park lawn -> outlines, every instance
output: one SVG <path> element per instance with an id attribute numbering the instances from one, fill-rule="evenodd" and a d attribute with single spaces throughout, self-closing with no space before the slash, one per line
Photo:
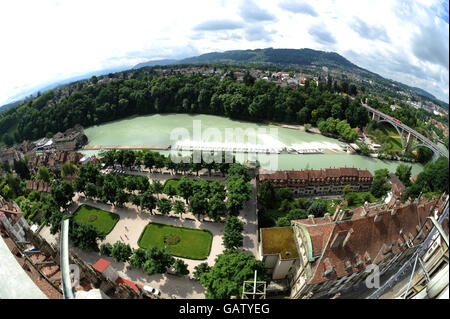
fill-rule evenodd
<path id="1" fill-rule="evenodd" d="M 99 233 L 106 235 L 110 233 L 120 218 L 121 217 L 117 214 L 102 210 L 86 205 L 81 205 L 74 214 L 73 220 L 81 223 L 85 223 L 93 225 L 97 229 Z M 95 220 L 91 220 L 92 216 L 96 216 Z"/>
<path id="2" fill-rule="evenodd" d="M 167 193 L 167 189 L 168 185 L 171 185 L 176 189 L 180 179 L 174 178 L 170 178 L 165 181 L 164 186 L 163 192 L 166 193 Z"/>
<path id="3" fill-rule="evenodd" d="M 397 138 L 391 137 L 389 141 L 392 146 L 392 150 L 395 151 L 400 151 L 404 148 L 402 148 L 401 138 Z"/>
<path id="4" fill-rule="evenodd" d="M 190 259 L 199 260 L 203 260 L 208 257 L 211 249 L 212 241 L 212 234 L 210 231 L 204 230 L 181 227 L 174 226 L 155 223 L 149 223 L 144 229 L 138 241 L 139 247 L 146 249 L 150 246 L 155 246 L 161 248 L 165 248 L 168 252 L 174 256 Z M 177 244 L 166 244 L 164 241 L 164 236 L 171 234 L 179 236 L 180 240 Z"/>
<path id="5" fill-rule="evenodd" d="M 385 135 L 393 137 L 398 136 L 399 136 L 399 134 L 395 128 L 391 125 L 390 124 L 382 123 L 379 128 Z"/>

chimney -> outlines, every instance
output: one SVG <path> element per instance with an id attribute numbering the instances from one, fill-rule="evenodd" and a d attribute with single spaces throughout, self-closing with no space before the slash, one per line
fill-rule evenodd
<path id="1" fill-rule="evenodd" d="M 383 216 L 381 212 L 380 212 L 376 214 L 374 218 L 374 223 L 377 223 L 381 221 Z"/>
<path id="2" fill-rule="evenodd" d="M 398 210 L 399 209 L 393 208 L 391 210 L 391 216 L 395 216 L 397 214 Z"/>
<path id="3" fill-rule="evenodd" d="M 345 210 L 340 220 L 342 221 L 343 220 L 347 220 L 351 219 L 351 218 L 353 215 L 353 211 L 347 210 Z"/>
<path id="4" fill-rule="evenodd" d="M 383 250 L 382 254 L 385 255 L 386 255 L 392 252 L 393 250 L 393 246 L 392 244 L 388 246 L 385 244 L 383 245 L 387 247 Z"/>
<path id="5" fill-rule="evenodd" d="M 308 219 L 310 220 L 312 224 L 315 224 L 314 215 L 308 215 Z"/>
<path id="6" fill-rule="evenodd" d="M 326 277 L 331 275 L 335 273 L 335 267 L 332 266 L 330 261 L 329 258 L 326 258 L 323 263 L 324 263 L 325 270 L 324 271 L 322 274 L 322 277 Z"/>
<path id="7" fill-rule="evenodd" d="M 333 216 L 333 220 L 337 220 L 335 219 L 338 217 L 341 207 L 339 204 L 336 208 L 335 212 Z"/>
<path id="8" fill-rule="evenodd" d="M 361 216 L 365 217 L 366 216 L 367 216 L 370 211 L 367 200 L 364 204 L 364 206 L 362 208 Z"/>
<path id="9" fill-rule="evenodd" d="M 357 255 L 355 258 L 355 267 L 358 268 L 363 265 L 363 262 L 360 255 Z"/>
<path id="10" fill-rule="evenodd" d="M 346 259 L 344 263 L 344 268 L 346 271 L 350 271 L 352 268 L 352 267 L 351 263 L 349 259 Z"/>
<path id="11" fill-rule="evenodd" d="M 369 254 L 366 250 L 365 256 L 364 254 L 364 259 L 366 264 L 370 264 L 371 263 L 371 259 Z"/>
<path id="12" fill-rule="evenodd" d="M 330 213 L 325 213 L 324 216 L 330 223 L 332 220 L 331 215 L 330 217 Z"/>
<path id="13" fill-rule="evenodd" d="M 343 242 L 342 247 L 345 247 L 354 231 L 353 231 L 352 227 L 348 232 Z"/>

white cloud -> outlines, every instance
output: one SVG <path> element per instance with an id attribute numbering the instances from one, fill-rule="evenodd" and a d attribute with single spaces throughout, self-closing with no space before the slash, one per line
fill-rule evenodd
<path id="1" fill-rule="evenodd" d="M 33 1 L 16 0 L 12 1 L 0 1 L 0 31 L 2 29 L 0 59 L 0 105 L 19 93 L 35 87 L 96 70 L 123 65 L 132 65 L 151 58 L 180 58 L 215 51 L 269 47 L 280 48 L 309 48 L 338 52 L 353 62 L 385 77 L 423 88 L 441 99 L 448 101 L 449 92 L 448 47 L 448 13 L 446 18 L 440 1 L 424 0 L 413 2 L 406 0 L 376 1 L 341 1 L 325 0 L 310 2 L 290 0 L 273 1 L 269 0 L 253 1 L 244 0 L 218 1 L 203 0 L 185 1 L 166 0 L 157 2 L 132 0 L 122 1 L 47 0 Z M 217 31 L 205 31 L 212 28 L 221 29 Z M 426 44 L 431 35 L 434 41 Z"/>

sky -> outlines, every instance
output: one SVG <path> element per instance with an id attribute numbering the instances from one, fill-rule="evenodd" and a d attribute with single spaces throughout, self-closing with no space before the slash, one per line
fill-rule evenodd
<path id="1" fill-rule="evenodd" d="M 308 1 L 286 0 L 180 0 L 148 1 L 128 0 L 124 1 L 106 0 L 42 0 L 36 1 L 14 0 L 1 0 L 0 7 L 0 106 L 32 93 L 40 87 L 65 79 L 103 69 L 134 65 L 151 59 L 172 58 L 178 59 L 215 51 L 264 48 L 306 48 L 337 52 L 352 62 L 384 77 L 426 90 L 445 102 L 449 102 L 449 0 L 371 0 L 324 0 Z"/>

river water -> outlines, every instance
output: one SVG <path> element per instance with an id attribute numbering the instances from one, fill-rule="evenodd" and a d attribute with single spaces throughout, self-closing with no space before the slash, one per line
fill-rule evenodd
<path id="1" fill-rule="evenodd" d="M 91 127 L 85 129 L 85 133 L 88 138 L 88 145 L 128 145 L 132 146 L 147 145 L 173 145 L 182 140 L 196 140 L 213 141 L 219 143 L 225 143 L 236 142 L 267 145 L 269 147 L 275 147 L 281 144 L 290 147 L 294 145 L 307 145 L 311 147 L 333 149 L 339 149 L 342 144 L 340 141 L 320 135 L 272 125 L 258 124 L 233 120 L 223 117 L 208 115 L 171 114 L 158 114 L 146 116 L 138 116 Z M 355 167 L 361 169 L 367 169 L 373 173 L 376 169 L 385 168 L 392 172 L 402 162 L 394 161 L 380 160 L 354 154 L 350 154 L 340 151 L 329 151 L 324 154 L 277 154 L 263 155 L 241 154 L 239 160 L 252 159 L 258 158 L 263 168 L 283 170 L 288 169 L 315 169 L 335 167 Z M 412 175 L 418 174 L 423 168 L 423 164 L 412 164 L 412 169 Z M 86 154 L 95 154 L 99 151 L 82 151 Z M 248 133 L 239 140 L 241 132 Z M 230 132 L 235 133 L 234 138 L 230 137 Z M 167 155 L 170 151 L 160 151 Z"/>

